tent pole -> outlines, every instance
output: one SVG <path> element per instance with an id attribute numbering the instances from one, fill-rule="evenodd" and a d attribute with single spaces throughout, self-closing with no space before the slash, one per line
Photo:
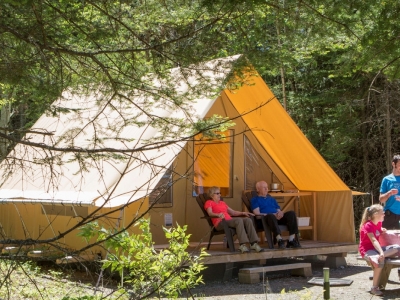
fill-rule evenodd
<path id="1" fill-rule="evenodd" d="M 116 228 L 119 228 L 121 219 L 121 218 L 125 219 L 123 217 L 125 214 L 125 208 L 121 208 L 119 217 L 116 222 Z M 98 291 L 98 287 L 100 283 L 100 281 L 103 277 L 103 269 L 102 267 L 96 284 L 95 289 L 94 295 L 96 295 L 97 291 Z M 121 283 L 123 287 L 123 273 L 122 271 L 121 278 Z M 109 248 L 108 247 L 105 257 L 106 260 L 108 256 L 108 252 Z"/>
<path id="2" fill-rule="evenodd" d="M 42 208 L 42 210 L 46 218 L 46 220 L 47 220 L 51 230 L 54 236 L 55 238 L 56 236 L 54 229 L 52 225 L 52 222 L 50 222 L 49 218 L 45 209 L 42 202 L 41 204 L 40 202 L 40 204 Z M 59 244 L 58 240 L 56 240 L 56 243 Z"/>
<path id="3" fill-rule="evenodd" d="M 27 236 L 31 238 L 29 231 L 28 231 L 21 215 L 15 203 L 14 206 L 17 212 L 23 227 L 25 234 L 27 233 Z"/>

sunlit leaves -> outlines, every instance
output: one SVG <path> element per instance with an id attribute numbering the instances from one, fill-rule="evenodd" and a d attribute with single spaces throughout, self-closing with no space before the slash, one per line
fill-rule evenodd
<path id="1" fill-rule="evenodd" d="M 159 250 L 155 249 L 153 243 L 148 220 L 142 219 L 136 224 L 140 229 L 140 234 L 129 234 L 125 231 L 116 235 L 114 230 L 109 231 L 99 227 L 96 223 L 86 225 L 81 231 L 80 235 L 88 239 L 95 237 L 101 241 L 105 240 L 105 245 L 109 250 L 108 256 L 103 262 L 103 268 L 111 268 L 111 270 L 123 274 L 124 284 L 121 288 L 129 287 L 130 292 L 134 294 L 136 299 L 146 298 L 150 296 L 173 298 L 178 297 L 182 291 L 191 288 L 203 282 L 200 273 L 205 268 L 201 261 L 207 254 L 201 249 L 197 255 L 191 254 L 187 251 L 190 235 L 186 234 L 187 226 L 178 226 L 168 229 L 164 228 L 164 232 L 166 237 L 169 242 L 169 247 Z"/>

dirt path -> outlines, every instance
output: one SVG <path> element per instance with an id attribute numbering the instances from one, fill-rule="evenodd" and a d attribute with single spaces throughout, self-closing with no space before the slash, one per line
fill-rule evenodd
<path id="1" fill-rule="evenodd" d="M 288 273 L 279 272 L 268 274 L 265 283 L 251 284 L 240 284 L 236 278 L 226 282 L 207 280 L 206 284 L 197 288 L 192 291 L 197 299 L 229 300 L 250 299 L 323 299 L 323 286 L 309 284 L 308 282 L 311 278 L 298 277 L 292 276 Z M 348 266 L 330 270 L 330 277 L 354 280 L 352 284 L 348 286 L 331 287 L 330 294 L 330 299 L 355 299 L 359 300 L 368 299 L 377 299 L 381 297 L 372 296 L 369 292 L 372 282 L 369 278 L 372 273 L 371 269 L 362 261 L 357 261 L 356 257 L 358 253 L 349 253 L 346 259 Z M 390 276 L 383 299 L 400 299 L 400 284 L 396 269 L 393 269 Z M 313 277 L 323 277 L 323 261 L 312 261 Z"/>

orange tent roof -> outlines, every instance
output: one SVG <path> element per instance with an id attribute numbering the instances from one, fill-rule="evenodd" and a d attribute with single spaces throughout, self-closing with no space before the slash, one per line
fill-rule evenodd
<path id="1" fill-rule="evenodd" d="M 225 90 L 226 94 L 238 112 L 243 115 L 243 119 L 257 139 L 277 165 L 288 178 L 299 190 L 306 191 L 348 191 L 349 189 L 331 168 L 305 136 L 287 113 L 260 76 L 254 76 L 248 79 L 253 83 L 241 87 L 238 91 L 233 91 Z"/>

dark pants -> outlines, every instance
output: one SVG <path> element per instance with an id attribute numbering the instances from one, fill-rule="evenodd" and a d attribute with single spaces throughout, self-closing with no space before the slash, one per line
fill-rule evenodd
<path id="1" fill-rule="evenodd" d="M 390 230 L 400 229 L 400 222 L 399 224 L 400 219 L 400 215 L 395 214 L 389 210 L 386 210 L 385 212 L 385 216 L 384 220 L 382 224 L 382 227 L 387 229 Z"/>
<path id="2" fill-rule="evenodd" d="M 294 211 L 289 211 L 283 214 L 285 215 L 279 220 L 278 221 L 274 214 L 267 214 L 264 218 L 266 219 L 267 223 L 274 235 L 275 236 L 279 234 L 280 236 L 281 232 L 281 229 L 280 231 L 279 225 L 285 225 L 288 227 L 289 233 L 290 235 L 299 233 L 298 232 L 298 228 L 296 215 Z"/>

